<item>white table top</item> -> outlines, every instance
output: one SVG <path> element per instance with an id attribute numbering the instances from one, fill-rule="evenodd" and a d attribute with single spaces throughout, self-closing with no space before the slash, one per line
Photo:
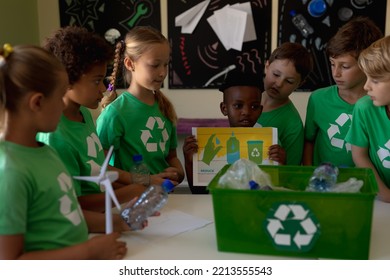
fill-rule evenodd
<path id="1" fill-rule="evenodd" d="M 136 235 L 142 235 L 142 231 L 125 233 L 121 239 L 126 241 L 128 248 L 128 252 L 124 259 L 147 260 L 201 260 L 208 259 L 212 260 L 235 259 L 291 259 L 287 257 L 238 253 L 219 252 L 217 248 L 216 236 L 214 223 L 210 223 L 204 227 L 179 234 L 169 238 L 155 240 L 148 242 L 139 242 Z M 370 252 L 370 259 L 390 259 L 390 244 L 389 240 L 390 234 L 390 204 L 375 200 L 372 226 Z M 173 210 L 178 210 L 196 217 L 214 221 L 213 212 L 212 199 L 211 195 L 197 195 L 173 194 L 169 196 L 168 202 L 161 212 L 164 216 L 164 211 Z"/>

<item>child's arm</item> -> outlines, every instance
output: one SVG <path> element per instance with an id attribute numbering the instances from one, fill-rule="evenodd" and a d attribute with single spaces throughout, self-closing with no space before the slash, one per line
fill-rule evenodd
<path id="1" fill-rule="evenodd" d="M 269 147 L 268 153 L 269 159 L 277 162 L 281 165 L 285 165 L 286 163 L 286 153 L 285 149 L 278 144 L 274 144 Z"/>
<path id="2" fill-rule="evenodd" d="M 352 146 L 352 155 L 354 163 L 355 163 L 356 167 L 365 168 L 370 168 L 373 170 L 378 186 L 379 190 L 378 197 L 381 200 L 385 202 L 390 202 L 390 190 L 385 184 L 380 177 L 378 173 L 369 156 L 368 149 L 367 147 L 361 147 L 353 145 Z"/>
<path id="3" fill-rule="evenodd" d="M 177 156 L 177 154 L 176 149 L 171 149 L 166 159 L 170 167 L 167 168 L 163 171 L 167 174 L 166 178 L 175 181 L 179 184 L 183 181 L 184 177 L 184 170 L 180 161 Z"/>
<path id="4" fill-rule="evenodd" d="M 197 140 L 196 140 L 195 136 L 191 135 L 185 138 L 183 146 L 183 152 L 185 163 L 185 170 L 189 187 L 192 188 L 193 186 L 193 156 L 198 150 Z"/>
<path id="5" fill-rule="evenodd" d="M 0 259 L 25 259 L 29 260 L 34 259 L 51 259 L 49 260 L 60 259 L 66 260 L 75 259 L 122 259 L 127 251 L 126 242 L 116 240 L 120 237 L 120 233 L 115 233 L 93 237 L 85 242 L 72 246 L 59 249 L 27 252 L 23 252 L 24 242 L 24 235 L 4 235 L 0 236 Z"/>
<path id="6" fill-rule="evenodd" d="M 99 212 L 103 212 L 105 209 L 105 194 L 103 191 L 102 193 L 90 194 L 78 197 L 78 200 L 82 209 L 87 210 Z M 126 203 L 135 197 L 139 197 L 146 189 L 146 187 L 142 185 L 138 184 L 132 184 L 114 190 L 116 196 L 120 204 Z"/>
<path id="7" fill-rule="evenodd" d="M 83 214 L 85 219 L 88 226 L 88 231 L 91 233 L 105 233 L 105 221 L 106 223 L 105 214 L 103 213 L 95 212 L 87 210 L 83 210 Z M 130 229 L 126 223 L 121 217 L 119 214 L 113 214 L 113 231 L 121 233 L 121 232 L 126 231 L 130 231 Z"/>
<path id="8" fill-rule="evenodd" d="M 314 142 L 306 140 L 305 140 L 304 144 L 303 157 L 303 165 L 313 165 L 313 156 L 314 146 Z"/>
<path id="9" fill-rule="evenodd" d="M 117 171 L 119 176 L 117 180 L 113 182 L 113 186 L 115 189 L 123 187 L 132 184 L 132 180 L 131 173 L 115 167 L 109 165 L 108 169 L 112 171 Z M 150 175 L 150 184 L 155 185 L 161 185 L 162 183 L 165 179 L 163 178 L 168 175 L 164 173 L 162 173 L 158 174 Z M 172 182 L 176 185 L 177 185 L 177 182 Z M 107 151 L 105 151 L 106 155 Z"/>

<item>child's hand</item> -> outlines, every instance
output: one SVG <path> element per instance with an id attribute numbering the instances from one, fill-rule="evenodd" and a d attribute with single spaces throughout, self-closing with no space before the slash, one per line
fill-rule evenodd
<path id="1" fill-rule="evenodd" d="M 162 171 L 164 172 L 158 173 L 160 174 L 151 175 L 151 185 L 162 185 L 163 181 L 170 176 L 172 176 L 173 175 L 168 172 Z M 177 184 L 178 186 L 178 182 L 173 180 L 170 181 L 176 186 Z"/>
<path id="2" fill-rule="evenodd" d="M 195 136 L 191 135 L 185 138 L 183 146 L 183 151 L 184 157 L 186 162 L 192 162 L 193 156 L 193 154 L 197 152 L 198 150 L 198 145 Z"/>
<path id="3" fill-rule="evenodd" d="M 180 180 L 179 169 L 175 167 L 169 167 L 165 169 L 161 174 L 164 174 L 164 179 L 168 179 L 176 186 L 179 182 Z"/>
<path id="4" fill-rule="evenodd" d="M 286 163 L 286 154 L 285 149 L 278 144 L 276 144 L 270 146 L 268 152 L 269 159 L 277 162 L 281 165 L 285 165 Z"/>
<path id="5" fill-rule="evenodd" d="M 126 243 L 122 241 L 118 241 L 118 238 L 120 238 L 120 234 L 116 232 L 106 235 L 102 235 L 96 236 L 92 238 L 87 241 L 87 247 L 89 259 L 105 259 L 114 260 L 114 259 L 118 260 L 123 258 L 127 252 L 127 248 Z"/>

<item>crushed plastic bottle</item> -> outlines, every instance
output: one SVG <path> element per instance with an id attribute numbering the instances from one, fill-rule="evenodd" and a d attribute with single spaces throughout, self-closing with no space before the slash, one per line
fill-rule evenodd
<path id="1" fill-rule="evenodd" d="M 146 165 L 143 161 L 143 159 L 142 155 L 138 154 L 133 156 L 134 165 L 132 167 L 130 171 L 132 178 L 132 183 L 145 185 L 146 187 L 150 185 L 150 171 Z"/>
<path id="2" fill-rule="evenodd" d="M 133 230 L 137 230 L 142 229 L 144 221 L 149 217 L 162 208 L 166 203 L 168 199 L 168 193 L 173 190 L 174 186 L 170 180 L 167 179 L 163 181 L 162 185 L 153 185 L 149 186 L 136 202 L 130 207 L 124 209 L 121 213 L 122 217 L 129 227 Z"/>
<path id="3" fill-rule="evenodd" d="M 257 183 L 261 186 L 272 186 L 271 182 L 270 175 L 265 172 L 255 163 L 247 159 L 242 158 L 238 160 L 228 168 L 226 172 L 219 178 L 218 185 L 220 188 L 239 189 L 245 189 L 247 190 L 251 188 L 248 184 L 251 180 Z"/>
<path id="4" fill-rule="evenodd" d="M 330 163 L 325 163 L 320 165 L 314 170 L 314 171 L 312 176 L 309 181 L 308 191 L 312 191 L 324 192 L 328 191 L 336 185 L 337 179 L 339 171 L 337 167 Z"/>
<path id="5" fill-rule="evenodd" d="M 301 32 L 302 36 L 306 38 L 310 35 L 314 33 L 314 29 L 313 28 L 307 21 L 305 17 L 301 14 L 297 14 L 295 10 L 292 10 L 291 9 L 290 14 L 292 17 L 292 21 L 295 27 Z"/>

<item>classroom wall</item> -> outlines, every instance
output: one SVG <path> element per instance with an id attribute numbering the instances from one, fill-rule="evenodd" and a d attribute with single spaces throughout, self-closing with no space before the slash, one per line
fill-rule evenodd
<path id="1" fill-rule="evenodd" d="M 0 0 L 0 44 L 9 43 L 14 45 L 21 44 L 39 44 L 39 33 L 37 0 Z"/>
<path id="2" fill-rule="evenodd" d="M 29 43 L 34 44 L 39 44 L 50 34 L 56 29 L 60 27 L 58 0 L 1 0 L 0 15 L 0 43 L 23 44 Z M 172 89 L 164 88 L 163 91 L 171 100 L 175 107 L 180 118 L 224 118 L 219 110 L 219 104 L 221 100 L 221 95 L 217 90 L 189 89 Z M 306 113 L 306 105 L 310 92 L 295 92 L 290 96 L 304 120 Z M 162 29 L 163 34 L 167 35 L 167 0 L 161 0 L 161 7 Z M 272 0 L 273 11 L 272 34 L 277 35 L 277 14 L 278 0 Z M 387 0 L 387 13 L 386 36 L 390 31 L 390 0 Z M 276 48 L 276 37 L 273 36 L 272 43 L 272 49 Z M 165 85 L 169 85 L 166 80 Z"/>

